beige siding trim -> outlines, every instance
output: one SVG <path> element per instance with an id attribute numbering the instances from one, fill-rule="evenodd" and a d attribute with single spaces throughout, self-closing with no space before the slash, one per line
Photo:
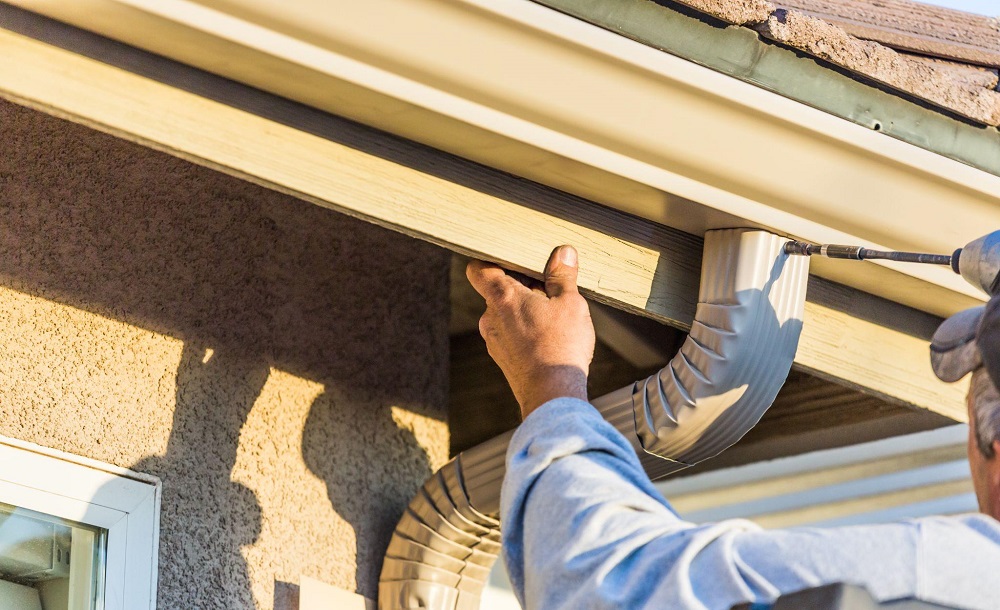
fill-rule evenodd
<path id="1" fill-rule="evenodd" d="M 684 494 L 671 494 L 670 499 L 675 509 L 682 513 L 701 510 L 722 505 L 737 497 L 743 503 L 788 493 L 792 490 L 801 493 L 818 488 L 886 474 L 938 464 L 943 462 L 967 459 L 965 449 L 961 444 L 913 453 L 902 458 L 895 456 L 859 463 L 819 470 L 809 471 L 748 483 L 730 485 L 722 488 Z"/>
<path id="2" fill-rule="evenodd" d="M 964 495 L 974 492 L 971 480 L 952 481 L 886 493 L 873 497 L 862 497 L 794 510 L 777 512 L 752 519 L 764 528 L 792 527 L 826 521 L 850 515 L 872 512 L 919 502 L 930 499 Z"/>
<path id="3" fill-rule="evenodd" d="M 580 249 L 582 265 L 580 283 L 590 296 L 612 305 L 684 327 L 693 318 L 699 280 L 700 241 L 677 231 L 512 178 L 485 185 L 473 166 L 424 150 L 424 166 L 435 170 L 434 174 L 391 160 L 392 154 L 376 155 L 141 76 L 13 32 L 0 30 L 0 96 L 307 200 L 447 247 L 460 253 L 502 262 L 505 266 L 538 274 L 552 246 L 570 242 Z M 938 383 L 930 373 L 924 340 L 869 322 L 848 313 L 810 302 L 806 306 L 805 325 L 795 364 L 825 376 L 905 404 L 921 407 L 963 421 L 962 388 Z M 387 149 L 413 146 L 387 138 L 376 143 Z M 324 126 L 313 125 L 318 134 Z"/>
<path id="4" fill-rule="evenodd" d="M 976 505 L 966 455 L 967 426 L 949 426 L 941 429 L 830 450 L 807 453 L 792 457 L 761 462 L 660 482 L 656 486 L 684 518 L 700 523 L 735 518 L 747 518 L 767 528 L 815 525 L 826 526 L 883 522 L 924 516 L 975 511 Z"/>

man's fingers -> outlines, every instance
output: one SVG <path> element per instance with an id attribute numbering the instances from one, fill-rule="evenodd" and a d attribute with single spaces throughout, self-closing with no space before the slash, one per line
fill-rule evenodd
<path id="1" fill-rule="evenodd" d="M 577 283 L 578 271 L 578 253 L 572 246 L 564 245 L 553 250 L 545 267 L 544 276 L 545 290 L 548 297 L 553 298 L 566 294 L 578 293 Z"/>
<path id="2" fill-rule="evenodd" d="M 544 283 L 521 273 L 507 270 L 506 274 L 519 282 L 519 283 L 533 292 L 537 292 L 542 296 L 546 296 Z"/>
<path id="3" fill-rule="evenodd" d="M 471 260 L 467 266 L 466 273 L 467 277 L 474 288 L 489 304 L 503 298 L 512 291 L 518 289 L 525 289 L 523 285 L 515 279 L 507 275 L 502 268 L 492 263 L 478 260 Z"/>

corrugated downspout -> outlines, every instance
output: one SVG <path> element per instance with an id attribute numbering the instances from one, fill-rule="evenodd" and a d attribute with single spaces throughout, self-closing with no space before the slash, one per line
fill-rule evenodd
<path id="1" fill-rule="evenodd" d="M 735 443 L 756 424 L 777 395 L 791 367 L 800 334 L 808 273 L 808 257 L 787 257 L 782 250 L 787 239 L 757 230 L 733 229 L 706 233 L 699 301 L 692 330 L 678 354 L 657 374 L 591 401 L 603 417 L 630 440 L 647 472 L 653 480 L 709 458 Z M 397 525 L 384 562 L 379 585 L 379 610 L 476 610 L 492 565 L 500 551 L 499 495 L 511 431 L 458 455 L 426 482 Z"/>
<path id="2" fill-rule="evenodd" d="M 490 571 L 500 551 L 499 496 L 505 469 L 505 454 L 513 432 L 508 432 L 459 454 L 428 479 L 406 510 L 394 532 L 385 557 L 379 583 L 379 609 L 476 610 Z"/>

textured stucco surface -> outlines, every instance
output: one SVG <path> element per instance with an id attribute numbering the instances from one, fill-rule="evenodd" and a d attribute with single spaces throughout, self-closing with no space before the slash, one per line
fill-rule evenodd
<path id="1" fill-rule="evenodd" d="M 69 123 L 5 103 L 0 105 L 0 433 L 152 474 L 163 478 L 159 583 L 159 608 L 271 608 L 303 574 L 374 599 L 381 556 L 398 516 L 422 481 L 447 459 L 448 252 Z"/>

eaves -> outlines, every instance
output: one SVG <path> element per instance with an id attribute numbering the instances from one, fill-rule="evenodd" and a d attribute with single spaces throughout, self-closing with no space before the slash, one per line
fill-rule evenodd
<path id="1" fill-rule="evenodd" d="M 796 55 L 717 27 L 726 38 L 710 43 L 733 68 L 729 74 L 659 50 L 527 0 L 429 0 L 326 3 L 315 0 L 226 2 L 221 0 L 88 0 L 70 3 L 42 0 L 15 0 L 16 4 L 155 53 L 557 188 L 697 236 L 711 228 L 753 225 L 814 242 L 850 243 L 909 250 L 948 252 L 1000 224 L 1000 177 L 931 149 L 934 142 L 954 141 L 955 150 L 991 152 L 960 120 L 934 114 L 914 103 L 871 88 L 872 102 L 852 98 L 863 85 L 812 61 L 813 77 L 793 81 L 802 98 L 833 96 L 852 109 L 846 116 L 766 90 L 764 82 L 805 66 Z M 942 316 L 979 302 L 981 296 L 945 269 L 897 267 L 888 264 L 821 264 L 813 265 L 816 274 Z M 911 105 L 893 116 L 908 117 L 873 129 L 882 112 L 876 103 Z M 750 45 L 761 45 L 748 65 L 745 55 Z M 821 74 L 841 90 L 813 81 Z M 927 140 L 902 141 L 906 131 Z M 771 61 L 781 64 L 769 72 L 763 68 Z"/>

